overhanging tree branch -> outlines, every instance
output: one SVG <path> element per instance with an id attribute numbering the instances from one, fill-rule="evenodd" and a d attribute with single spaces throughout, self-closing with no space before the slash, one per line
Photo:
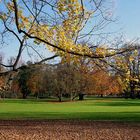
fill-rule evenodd
<path id="1" fill-rule="evenodd" d="M 97 54 L 94 52 L 93 52 L 90 54 L 86 53 L 82 53 L 75 51 L 67 50 L 51 43 L 52 42 L 49 42 L 37 36 L 34 36 L 28 33 L 20 28 L 19 27 L 18 13 L 18 9 L 17 2 L 16 0 L 13 0 L 15 12 L 15 22 L 18 32 L 21 33 L 25 34 L 26 36 L 32 39 L 35 39 L 50 46 L 59 50 L 63 52 L 73 54 L 71 55 L 85 56 L 85 57 L 98 59 L 100 58 L 111 57 L 115 55 L 122 54 L 122 53 L 135 50 L 135 49 L 140 46 L 133 46 L 121 49 L 118 49 L 118 50 L 114 52 L 110 52 L 102 55 L 103 54 Z"/>
<path id="2" fill-rule="evenodd" d="M 60 55 L 53 55 L 53 56 L 43 59 L 40 61 L 34 64 L 40 64 L 49 60 L 51 60 L 59 56 Z"/>

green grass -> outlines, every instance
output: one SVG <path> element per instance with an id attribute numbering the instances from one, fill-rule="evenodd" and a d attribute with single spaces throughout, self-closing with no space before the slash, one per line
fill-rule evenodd
<path id="1" fill-rule="evenodd" d="M 87 99 L 83 101 L 67 102 L 61 102 L 63 103 L 55 102 L 49 102 L 46 100 L 21 100 L 17 99 L 14 100 L 10 99 L 0 100 L 0 119 L 75 119 L 96 120 L 101 120 L 122 121 L 140 121 L 140 100 L 136 99 L 135 100 L 127 99 L 110 99 L 112 98 L 104 99 L 99 99 L 96 98 L 92 99 Z"/>

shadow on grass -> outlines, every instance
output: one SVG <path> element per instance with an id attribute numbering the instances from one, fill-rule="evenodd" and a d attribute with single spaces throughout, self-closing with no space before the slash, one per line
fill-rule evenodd
<path id="1" fill-rule="evenodd" d="M 72 103 L 72 104 L 74 103 L 83 105 L 88 106 L 110 106 L 108 107 L 112 106 L 121 107 L 126 106 L 124 107 L 135 106 L 140 107 L 140 100 L 136 100 L 128 99 L 130 100 L 122 99 L 104 99 L 104 98 L 102 99 L 98 98 L 100 99 L 96 99 L 88 100 L 88 99 L 81 101 L 70 101 L 67 99 L 68 100 L 64 99 L 62 102 L 58 102 L 56 98 L 49 98 L 45 99 L 8 99 L 0 100 L 0 103 L 12 103 L 27 104 L 45 104 L 49 103 L 53 104 L 58 103 L 60 104 L 68 102 L 66 103 Z"/>
<path id="2" fill-rule="evenodd" d="M 140 108 L 140 100 L 132 100 L 126 101 L 128 100 L 121 101 L 117 100 L 119 101 L 115 101 L 111 100 L 113 101 L 109 100 L 111 101 L 107 100 L 103 101 L 103 103 L 101 100 L 99 101 L 94 102 L 94 101 L 91 103 L 90 103 L 86 105 L 93 106 L 91 105 L 102 106 L 119 106 L 117 107 L 126 106 L 139 106 Z"/>
<path id="3" fill-rule="evenodd" d="M 0 100 L 0 103 L 19 103 L 24 104 L 33 103 L 31 104 L 41 103 L 54 102 L 56 102 L 56 99 L 2 99 L 4 100 Z"/>
<path id="4" fill-rule="evenodd" d="M 115 103 L 111 102 L 113 103 L 107 103 L 103 105 L 110 106 L 139 106 L 140 108 L 140 103 L 136 102 L 138 103 L 134 102 L 123 102 Z"/>
<path id="5" fill-rule="evenodd" d="M 70 101 L 70 99 L 63 99 L 61 100 L 63 101 L 59 102 L 57 98 L 49 98 L 45 99 L 2 99 L 1 98 L 0 103 L 19 103 L 23 104 L 34 103 L 32 104 L 41 103 L 59 103 L 72 102 L 77 102 L 75 101 Z"/>
<path id="6" fill-rule="evenodd" d="M 54 112 L 47 112 L 43 113 L 35 112 L 25 112 L 27 113 L 19 112 L 12 112 L 8 113 L 0 113 L 0 119 L 2 120 L 6 120 L 15 119 L 13 120 L 24 119 L 34 120 L 43 119 L 64 119 L 85 120 L 100 120 L 117 121 L 133 121 L 140 122 L 140 112 L 82 112 L 70 113 L 64 112 L 66 113 Z"/>

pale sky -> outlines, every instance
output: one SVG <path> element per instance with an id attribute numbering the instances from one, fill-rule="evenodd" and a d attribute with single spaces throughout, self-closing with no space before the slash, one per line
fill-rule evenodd
<path id="1" fill-rule="evenodd" d="M 116 0 L 116 3 L 117 11 L 115 12 L 118 18 L 119 23 L 118 24 L 122 29 L 123 27 L 123 32 L 125 36 L 129 39 L 132 39 L 140 37 L 140 0 Z"/>
<path id="2" fill-rule="evenodd" d="M 110 30 L 113 29 L 114 31 L 117 30 L 121 29 L 120 32 L 120 33 L 124 35 L 126 39 L 131 40 L 131 39 L 140 38 L 140 5 L 140 0 L 114 0 L 116 5 L 115 4 L 115 8 L 114 13 L 117 19 L 117 21 L 115 23 L 111 24 L 109 28 L 106 30 Z M 3 52 L 4 52 L 5 56 L 5 60 L 6 58 L 7 60 L 8 56 L 15 56 L 16 53 L 14 52 L 17 52 L 18 48 L 15 48 L 15 44 L 13 39 L 11 40 L 10 41 L 10 47 L 0 48 L 0 53 Z M 50 53 L 46 52 L 45 54 L 45 49 L 42 49 L 44 54 L 50 55 Z M 22 58 L 23 59 L 27 59 L 27 55 L 23 55 Z M 118 35 L 119 37 L 119 32 Z"/>

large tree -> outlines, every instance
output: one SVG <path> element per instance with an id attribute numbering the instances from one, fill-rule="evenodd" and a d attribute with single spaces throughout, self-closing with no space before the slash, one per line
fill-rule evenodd
<path id="1" fill-rule="evenodd" d="M 125 47 L 117 49 L 113 47 L 109 48 L 105 45 L 99 44 L 94 44 L 90 45 L 88 41 L 92 41 L 98 37 L 102 36 L 105 32 L 103 30 L 105 26 L 112 22 L 112 9 L 113 9 L 111 4 L 112 0 L 85 0 L 53 0 L 49 1 L 43 0 L 7 0 L 2 0 L 0 3 L 0 25 L 2 28 L 0 29 L 1 35 L 1 43 L 8 43 L 8 39 L 16 41 L 15 45 L 18 49 L 18 52 L 13 63 L 8 65 L 1 63 L 0 65 L 11 68 L 16 71 L 22 52 L 26 47 L 27 51 L 30 47 L 41 59 L 38 64 L 43 62 L 54 58 L 60 56 L 62 60 L 78 62 L 79 57 L 83 57 L 88 58 L 95 59 L 99 62 L 107 63 L 106 58 L 119 54 L 133 50 L 138 46 L 129 45 Z M 54 55 L 50 57 L 44 57 L 37 51 L 35 46 L 44 47 L 51 51 Z M 81 43 L 84 39 L 85 43 Z"/>
<path id="2" fill-rule="evenodd" d="M 45 46 L 56 55 L 52 57 L 61 56 L 69 57 L 68 53 L 72 57 L 76 56 L 75 55 L 88 57 L 93 58 L 102 58 L 112 56 L 119 53 L 123 53 L 127 49 L 112 50 L 106 49 L 106 47 L 102 45 L 96 48 L 86 43 L 82 46 L 80 42 L 83 40 L 94 40 L 93 35 L 96 39 L 95 35 L 100 35 L 104 33 L 102 29 L 109 23 L 112 21 L 111 5 L 111 0 L 109 1 L 100 0 L 94 1 L 89 0 L 85 1 L 81 0 L 54 0 L 50 1 L 38 0 L 33 1 L 27 0 L 18 0 L 20 1 L 13 0 L 1 1 L 0 21 L 2 26 L 1 31 L 3 41 L 5 32 L 15 37 L 18 41 L 17 45 L 19 45 L 19 50 L 15 62 L 8 67 L 12 67 L 15 69 L 16 67 L 22 52 L 25 46 L 28 47 L 32 47 L 35 52 L 38 53 L 33 46 L 35 44 L 42 46 Z"/>

